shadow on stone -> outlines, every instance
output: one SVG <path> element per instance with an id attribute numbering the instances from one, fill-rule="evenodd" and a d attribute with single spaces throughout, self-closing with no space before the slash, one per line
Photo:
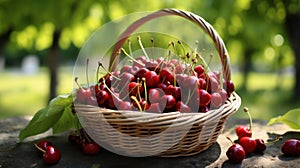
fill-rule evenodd
<path id="1" fill-rule="evenodd" d="M 205 167 L 210 164 L 214 162 L 219 158 L 221 151 L 220 145 L 218 143 L 214 143 L 210 148 L 197 155 L 186 157 L 167 158 L 155 157 L 141 157 L 141 158 L 121 156 L 108 151 L 104 149 L 97 155 L 93 156 L 88 156 L 83 154 L 77 146 L 74 146 L 68 142 L 67 137 L 67 134 L 59 135 L 51 136 L 45 138 L 50 141 L 61 151 L 62 157 L 59 163 L 54 167 L 62 168 L 73 167 L 77 168 L 86 167 L 116 168 L 141 168 L 139 167 L 148 168 L 176 168 Z M 37 155 L 34 147 L 34 143 L 37 143 L 41 139 L 19 143 L 12 149 L 2 156 L 0 155 L 1 160 L 0 165 L 7 167 L 23 167 L 26 165 L 25 167 L 49 167 L 42 162 L 42 158 Z M 16 158 L 22 158 L 21 161 L 15 162 Z"/>
<path id="2" fill-rule="evenodd" d="M 238 168 L 242 167 L 242 164 L 241 163 L 235 164 L 229 162 L 229 160 L 227 160 L 222 164 L 222 168 Z"/>

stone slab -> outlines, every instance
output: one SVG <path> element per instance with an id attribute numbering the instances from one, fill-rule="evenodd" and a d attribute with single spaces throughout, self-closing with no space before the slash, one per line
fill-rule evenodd
<path id="1" fill-rule="evenodd" d="M 50 166 L 44 164 L 42 160 L 35 152 L 34 143 L 42 139 L 50 140 L 61 152 L 62 158 L 58 164 L 50 167 L 64 168 L 119 168 L 196 168 L 207 167 L 211 168 L 220 167 L 228 168 L 235 167 L 258 167 L 256 168 L 265 167 L 285 167 L 298 168 L 300 164 L 300 157 L 286 157 L 281 153 L 280 148 L 285 139 L 293 138 L 300 139 L 300 132 L 293 130 L 282 124 L 278 124 L 270 126 L 266 126 L 266 122 L 258 120 L 254 121 L 253 130 L 253 138 L 261 138 L 266 141 L 274 139 L 279 136 L 283 136 L 283 140 L 276 143 L 269 144 L 264 154 L 251 154 L 240 164 L 233 164 L 229 163 L 225 154 L 231 143 L 226 139 L 226 135 L 236 140 L 235 127 L 242 124 L 247 124 L 249 120 L 243 120 L 231 118 L 227 121 L 224 131 L 218 138 L 217 142 L 212 145 L 209 149 L 199 154 L 193 156 L 172 158 L 146 157 L 138 158 L 121 156 L 110 152 L 104 149 L 98 154 L 94 156 L 88 156 L 83 154 L 80 150 L 69 143 L 67 139 L 68 132 L 57 135 L 51 135 L 51 131 L 49 131 L 40 135 L 28 138 L 24 142 L 19 142 L 17 137 L 19 132 L 29 121 L 31 117 L 18 117 L 0 120 L 0 168 L 12 167 L 19 168 L 28 167 L 32 168 L 39 167 L 48 167 Z"/>

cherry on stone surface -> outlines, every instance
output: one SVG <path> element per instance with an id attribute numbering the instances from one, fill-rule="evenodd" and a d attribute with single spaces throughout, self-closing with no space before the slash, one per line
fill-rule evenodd
<path id="1" fill-rule="evenodd" d="M 237 127 L 236 130 L 236 134 L 240 140 L 242 137 L 251 137 L 252 135 L 252 129 L 251 131 L 250 127 L 243 125 L 241 125 Z"/>
<path id="2" fill-rule="evenodd" d="M 246 153 L 243 147 L 239 144 L 232 144 L 234 145 L 230 146 L 226 153 L 227 156 L 229 160 L 229 162 L 234 163 L 240 163 L 245 159 L 246 155 Z"/>
<path id="3" fill-rule="evenodd" d="M 299 156 L 300 154 L 300 141 L 296 139 L 289 139 L 285 141 L 281 148 L 281 150 L 285 155 L 290 156 Z"/>
<path id="4" fill-rule="evenodd" d="M 266 144 L 265 144 L 264 140 L 260 139 L 255 139 L 257 145 L 255 151 L 255 153 L 263 153 L 264 152 L 266 148 Z"/>
<path id="5" fill-rule="evenodd" d="M 244 148 L 244 149 L 246 153 L 246 154 L 250 154 L 254 152 L 256 149 L 256 147 L 257 145 L 255 140 L 249 137 L 242 137 L 241 140 L 240 138 L 238 143 Z"/>
<path id="6" fill-rule="evenodd" d="M 98 153 L 100 153 L 98 152 L 102 149 L 101 148 L 97 143 L 93 142 L 88 142 L 90 143 L 83 143 L 82 146 L 82 150 L 84 154 L 89 155 L 94 155 Z"/>
<path id="7" fill-rule="evenodd" d="M 41 149 L 36 148 L 36 150 L 39 155 L 43 155 L 43 151 L 41 150 L 46 150 L 46 149 L 48 146 L 52 146 L 52 143 L 50 141 L 46 140 L 42 140 L 36 145 Z"/>
<path id="8" fill-rule="evenodd" d="M 47 164 L 56 164 L 60 161 L 61 157 L 61 152 L 60 154 L 59 150 L 52 146 L 47 146 L 44 154 L 43 155 L 43 161 Z"/>

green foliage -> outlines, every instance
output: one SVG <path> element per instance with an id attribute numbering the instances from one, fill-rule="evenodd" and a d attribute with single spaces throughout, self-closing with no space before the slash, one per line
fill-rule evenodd
<path id="1" fill-rule="evenodd" d="M 51 128 L 53 129 L 53 133 L 59 133 L 67 130 L 75 126 L 73 124 L 76 118 L 71 116 L 72 115 L 71 105 L 73 101 L 73 99 L 71 95 L 63 95 L 56 98 L 55 98 L 51 101 L 47 107 L 40 110 L 36 113 L 32 119 L 25 128 L 20 131 L 19 138 L 21 141 L 26 138 L 30 136 L 36 135 L 44 132 Z"/>
<path id="2" fill-rule="evenodd" d="M 281 123 L 285 124 L 294 129 L 299 129 L 300 131 L 300 108 L 296 108 L 298 109 L 294 109 L 289 111 L 282 116 L 276 117 L 269 120 L 268 125 L 271 125 L 275 123 Z"/>

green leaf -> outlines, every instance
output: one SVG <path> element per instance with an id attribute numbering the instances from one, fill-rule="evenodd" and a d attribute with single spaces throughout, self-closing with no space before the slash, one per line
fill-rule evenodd
<path id="1" fill-rule="evenodd" d="M 25 128 L 21 130 L 19 134 L 19 138 L 21 141 L 30 136 L 36 135 L 42 133 L 46 131 L 54 125 L 60 118 L 65 110 L 65 108 L 72 104 L 72 100 L 73 100 L 71 95 L 63 95 L 55 98 L 49 103 L 48 107 L 42 109 L 37 112 Z"/>
<path id="2" fill-rule="evenodd" d="M 268 125 L 270 125 L 276 123 L 281 123 L 285 124 L 294 129 L 300 129 L 300 108 L 296 109 L 294 109 L 287 112 L 287 113 L 282 116 L 276 117 L 269 120 Z"/>
<path id="3" fill-rule="evenodd" d="M 70 106 L 66 107 L 63 113 L 57 122 L 53 125 L 52 130 L 54 134 L 60 133 L 76 127 L 75 124 L 75 120 L 77 120 L 77 118 L 72 112 L 72 108 L 71 106 L 73 105 L 68 105 Z"/>

